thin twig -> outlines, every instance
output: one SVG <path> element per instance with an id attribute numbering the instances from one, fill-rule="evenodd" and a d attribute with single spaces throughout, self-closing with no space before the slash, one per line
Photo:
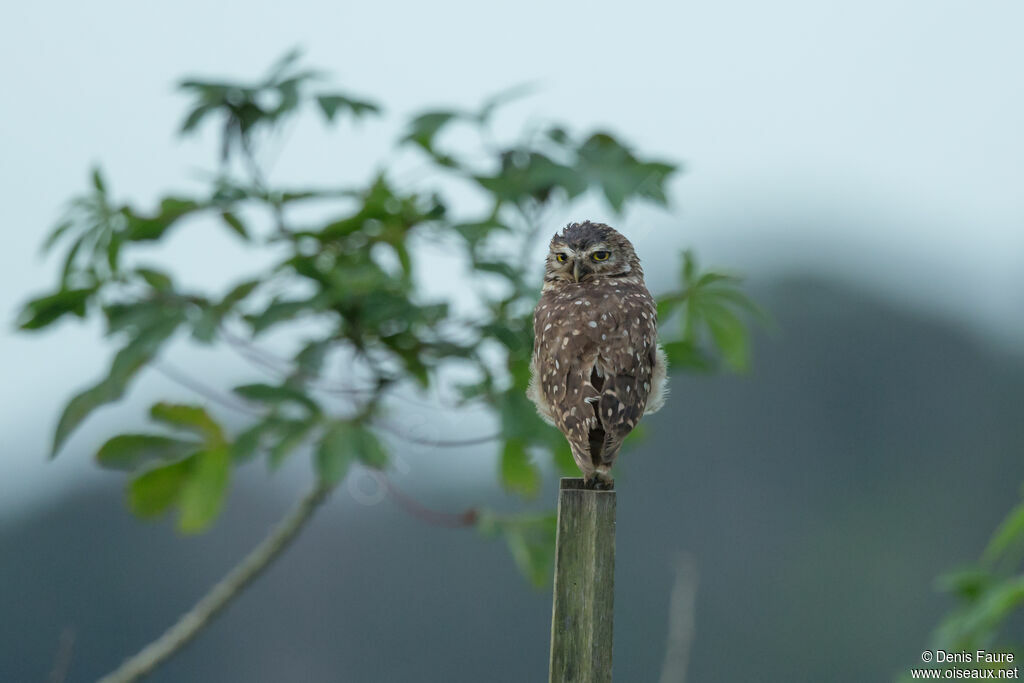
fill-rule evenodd
<path id="1" fill-rule="evenodd" d="M 290 370 L 290 361 L 263 349 L 232 333 L 223 326 L 219 326 L 218 331 L 222 338 L 241 355 L 257 366 L 277 376 L 286 376 Z"/>
<path id="2" fill-rule="evenodd" d="M 158 362 L 151 365 L 154 369 L 168 379 L 184 387 L 193 391 L 207 399 L 224 407 L 249 415 L 262 416 L 264 412 L 253 407 L 248 404 L 221 393 L 182 371 L 164 362 Z"/>
<path id="3" fill-rule="evenodd" d="M 283 378 L 295 375 L 308 382 L 311 389 L 327 394 L 342 395 L 353 397 L 370 395 L 378 390 L 372 387 L 359 387 L 349 386 L 324 380 L 319 375 L 298 371 L 294 366 L 294 362 L 256 345 L 221 326 L 219 330 L 220 335 L 236 352 L 259 368 L 268 372 L 276 378 Z M 391 392 L 388 396 L 423 408 L 451 410 L 458 409 L 463 406 L 438 398 L 440 405 L 417 399 L 403 394 Z"/>
<path id="4" fill-rule="evenodd" d="M 220 581 L 216 584 L 185 614 L 174 625 L 111 673 L 101 679 L 99 683 L 130 683 L 149 673 L 191 641 L 203 628 L 273 562 L 305 526 L 315 511 L 324 502 L 331 489 L 319 484 L 306 494 L 294 509 L 272 530 L 270 534 Z"/>
<path id="5" fill-rule="evenodd" d="M 476 523 L 479 513 L 477 509 L 470 508 L 460 513 L 453 513 L 434 510 L 425 506 L 396 487 L 386 475 L 382 475 L 381 480 L 389 494 L 401 507 L 415 517 L 432 525 L 454 528 L 462 528 L 472 526 Z"/>

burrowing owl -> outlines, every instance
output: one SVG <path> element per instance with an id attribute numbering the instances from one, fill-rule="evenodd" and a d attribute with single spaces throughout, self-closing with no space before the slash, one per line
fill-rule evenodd
<path id="1" fill-rule="evenodd" d="M 632 244 L 621 234 L 605 224 L 587 222 L 571 224 L 551 239 L 541 297 L 534 314 L 535 336 L 528 393 L 542 417 L 565 435 L 588 487 L 611 488 L 614 482 L 609 473 L 624 439 L 643 415 L 655 412 L 665 403 L 667 359 L 657 342 L 656 305 L 645 285 L 642 270 Z"/>

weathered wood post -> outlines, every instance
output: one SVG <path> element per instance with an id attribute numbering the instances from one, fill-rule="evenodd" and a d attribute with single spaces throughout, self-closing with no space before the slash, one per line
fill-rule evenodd
<path id="1" fill-rule="evenodd" d="M 582 478 L 563 478 L 560 483 L 556 545 L 549 676 L 550 683 L 609 683 L 612 679 L 614 580 L 616 502 L 615 491 L 585 490 Z"/>

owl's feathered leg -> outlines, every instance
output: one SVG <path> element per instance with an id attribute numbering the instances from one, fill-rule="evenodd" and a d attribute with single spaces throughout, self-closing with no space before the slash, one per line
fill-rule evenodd
<path id="1" fill-rule="evenodd" d="M 614 488 L 614 479 L 610 476 L 610 471 L 614 458 L 606 459 L 607 452 L 606 447 L 608 437 L 603 429 L 598 428 L 590 430 L 589 437 L 589 457 L 594 473 L 592 479 L 585 482 L 588 488 L 600 490 L 610 490 Z"/>
<path id="2" fill-rule="evenodd" d="M 570 441 L 570 446 L 573 458 L 583 476 L 586 487 L 591 487 L 590 482 L 595 478 L 595 469 L 590 456 L 589 446 Z"/>

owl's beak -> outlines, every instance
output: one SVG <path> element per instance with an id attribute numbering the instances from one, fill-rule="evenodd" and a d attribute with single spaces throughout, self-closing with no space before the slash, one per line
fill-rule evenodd
<path id="1" fill-rule="evenodd" d="M 574 260 L 573 267 L 573 277 L 575 282 L 580 282 L 593 272 L 587 265 L 579 260 Z"/>

